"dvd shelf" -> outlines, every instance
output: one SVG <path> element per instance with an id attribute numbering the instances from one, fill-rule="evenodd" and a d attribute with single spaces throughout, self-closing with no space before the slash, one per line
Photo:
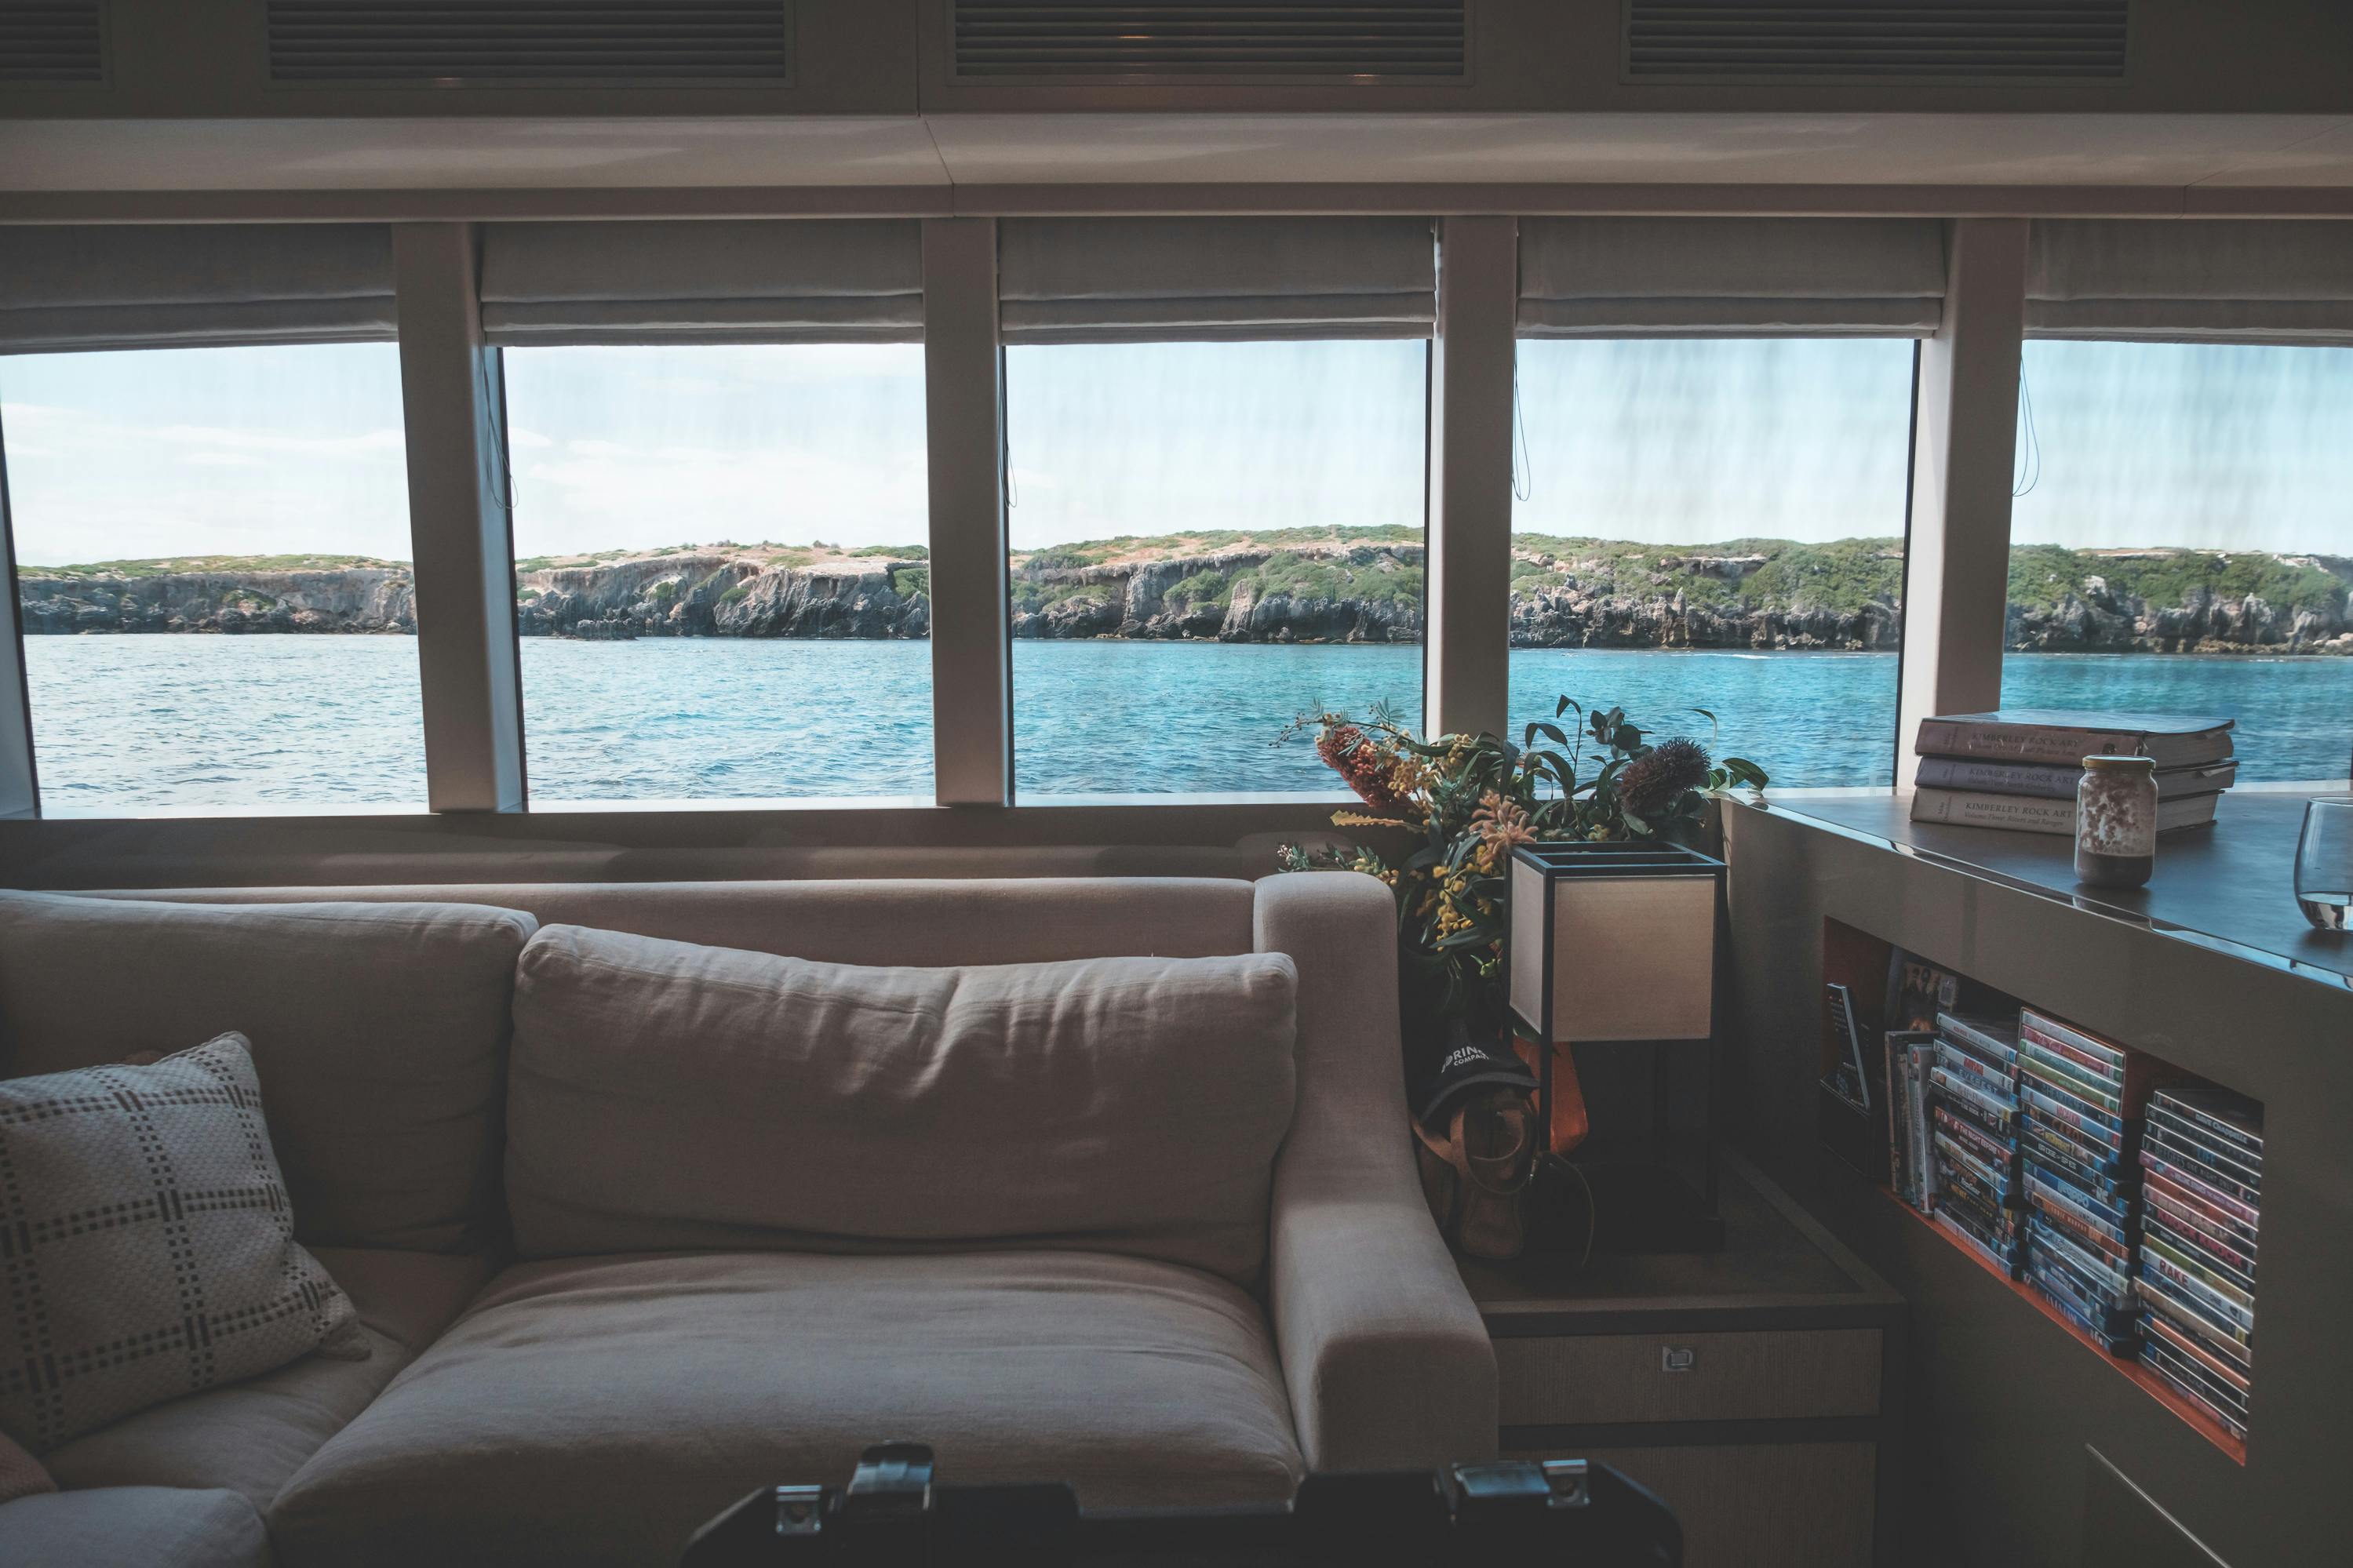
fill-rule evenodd
<path id="1" fill-rule="evenodd" d="M 1916 1218 L 2242 1465 L 2252 1417 L 2263 1140 L 2263 1106 L 2143 1051 L 1832 921 L 1825 929 L 1824 1141 Z"/>

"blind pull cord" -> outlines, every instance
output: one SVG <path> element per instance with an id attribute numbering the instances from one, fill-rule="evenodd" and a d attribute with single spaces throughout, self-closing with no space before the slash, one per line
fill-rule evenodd
<path id="1" fill-rule="evenodd" d="M 1532 499 L 1533 488 L 1532 460 L 1528 447 L 1522 405 L 1520 384 L 1515 359 L 1513 378 L 1513 416 L 1514 436 L 1513 451 L 1514 469 L 1513 493 L 1517 500 L 1525 502 Z"/>
<path id="2" fill-rule="evenodd" d="M 2020 425 L 2018 463 L 2014 477 L 2012 497 L 2017 500 L 2030 494 L 2039 484 L 2042 464 L 2042 455 L 2031 406 L 2031 391 L 2026 376 L 2021 370 L 2020 380 Z"/>

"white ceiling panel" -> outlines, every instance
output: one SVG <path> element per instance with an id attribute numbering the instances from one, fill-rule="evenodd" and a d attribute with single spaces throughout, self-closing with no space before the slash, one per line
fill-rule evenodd
<path id="1" fill-rule="evenodd" d="M 797 118 L 786 119 L 489 119 L 0 121 L 0 189 L 22 191 L 490 189 L 944 185 L 948 180 L 923 122 L 913 118 Z"/>
<path id="2" fill-rule="evenodd" d="M 2208 186 L 2335 187 L 2353 186 L 2353 122 L 2340 123 L 2282 149 L 2253 154 L 2207 178 Z"/>
<path id="3" fill-rule="evenodd" d="M 1617 113 L 1568 115 L 1197 116 L 1124 115 L 931 116 L 929 122 L 953 180 L 963 184 L 1411 182 L 1962 184 L 2187 184 L 2295 147 L 2348 124 L 2338 117 L 2249 116 L 1863 114 L 1816 115 Z"/>
<path id="4" fill-rule="evenodd" d="M 1150 210 L 1155 191 L 1190 210 L 1217 210 L 1221 191 L 1279 209 L 1284 187 L 1321 187 L 1325 204 L 1350 205 L 1350 187 L 1381 185 L 1423 207 L 1433 192 L 1479 193 L 1625 191 L 1632 210 L 1672 210 L 1681 190 L 1716 211 L 1794 202 L 1832 211 L 1849 190 L 1869 210 L 1902 208 L 1901 192 L 1920 192 L 1930 211 L 1976 210 L 1948 193 L 1982 189 L 1991 210 L 2063 210 L 2075 194 L 2116 211 L 2179 212 L 2200 202 L 2300 203 L 2316 212 L 2353 201 L 2353 117 L 2304 116 L 1620 113 L 1616 114 L 1079 115 L 628 119 L 0 121 L 0 186 L 21 218 L 152 217 L 689 216 L 795 210 L 1060 210 L 1064 187 L 1079 210 Z"/>

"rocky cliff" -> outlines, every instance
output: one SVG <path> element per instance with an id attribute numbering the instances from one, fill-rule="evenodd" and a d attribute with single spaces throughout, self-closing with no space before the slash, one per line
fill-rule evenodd
<path id="1" fill-rule="evenodd" d="M 544 566 L 517 572 L 518 625 L 523 635 L 565 635 L 581 637 L 697 636 L 801 638 L 913 638 L 929 635 L 928 565 L 922 560 L 875 555 L 797 563 L 758 554 L 713 551 L 689 551 L 576 565 Z"/>
<path id="2" fill-rule="evenodd" d="M 2353 654 L 2353 611 L 2347 594 L 2353 585 L 2353 558 L 2320 555 L 2224 554 L 2180 551 L 2075 552 L 2054 546 L 2023 546 L 2012 552 L 2006 638 L 2011 649 L 2045 651 L 2201 653 L 2269 652 Z"/>
<path id="3" fill-rule="evenodd" d="M 1426 555 L 1417 530 L 1384 529 L 1357 535 L 1213 533 L 1069 546 L 1013 556 L 1009 611 L 1016 637 L 1262 642 L 1417 642 L 1422 637 Z M 1514 647 L 1892 649 L 1900 645 L 1903 552 L 1896 540 L 1743 541 L 1695 550 L 1522 534 L 1514 537 L 1509 635 Z M 923 552 L 718 546 L 519 563 L 517 622 L 524 634 L 612 638 L 664 636 L 812 638 L 920 638 L 929 635 L 930 569 Z M 2012 649 L 2045 651 L 2353 653 L 2353 558 L 2164 550 L 2088 552 L 2026 545 L 2012 552 L 2007 642 Z M 400 563 L 202 558 L 21 572 L 20 595 L 27 632 L 414 632 L 414 587 Z"/>
<path id="4" fill-rule="evenodd" d="M 1140 639 L 1246 642 L 1419 642 L 1423 632 L 1424 548 L 1418 542 L 1372 541 L 1286 549 L 1245 544 L 1198 553 L 1125 552 L 1125 558 L 1090 562 L 1083 548 L 1034 552 L 1017 561 L 1011 592 L 1012 635 L 1033 638 L 1121 637 Z"/>
<path id="5" fill-rule="evenodd" d="M 28 633 L 111 632 L 414 632 L 414 585 L 407 566 L 385 562 L 289 568 L 264 565 L 156 563 L 44 571 L 37 567 L 20 570 L 18 586 L 24 629 Z"/>

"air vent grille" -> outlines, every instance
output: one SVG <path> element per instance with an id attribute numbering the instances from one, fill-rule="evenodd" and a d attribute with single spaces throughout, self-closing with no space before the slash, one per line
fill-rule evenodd
<path id="1" fill-rule="evenodd" d="M 787 0 L 269 0 L 269 71 L 274 81 L 480 81 L 560 80 L 636 82 L 785 78 L 787 70 Z"/>
<path id="2" fill-rule="evenodd" d="M 0 82 L 17 84 L 98 83 L 105 78 L 100 0 L 0 0 Z"/>
<path id="3" fill-rule="evenodd" d="M 1715 80 L 1771 79 L 2116 79 L 2126 74 L 2128 0 L 1945 0 L 1941 3 L 1893 4 L 1886 0 L 1629 0 L 1627 45 L 1628 78 Z"/>
<path id="4" fill-rule="evenodd" d="M 1461 79 L 1466 73 L 1465 0 L 955 0 L 954 59 L 956 76 L 970 79 L 1027 78 L 1063 80 L 1209 79 Z"/>

